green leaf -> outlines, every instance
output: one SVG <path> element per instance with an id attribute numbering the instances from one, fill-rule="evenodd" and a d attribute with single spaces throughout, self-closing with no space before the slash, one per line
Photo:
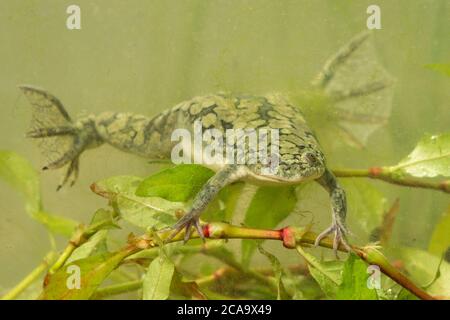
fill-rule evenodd
<path id="1" fill-rule="evenodd" d="M 106 237 L 109 230 L 100 230 L 92 236 L 87 242 L 83 244 L 79 247 L 75 249 L 68 259 L 67 258 L 66 265 L 74 261 L 86 258 L 90 256 L 95 253 L 99 254 L 101 253 L 105 253 L 106 249 Z"/>
<path id="2" fill-rule="evenodd" d="M 185 204 L 176 202 L 171 202 L 164 199 L 155 197 L 151 198 L 146 198 L 135 196 L 131 194 L 119 194 L 117 197 L 117 205 L 121 218 L 130 223 L 143 229 L 152 228 L 160 229 L 160 228 L 172 226 L 177 220 L 175 213 L 179 210 L 187 211 Z"/>
<path id="3" fill-rule="evenodd" d="M 136 196 L 147 197 L 160 197 L 171 201 L 180 202 L 185 202 L 195 196 L 201 188 L 215 173 L 211 170 L 199 165 L 189 165 L 180 165 L 163 170 L 143 180 L 138 187 L 136 191 Z"/>
<path id="4" fill-rule="evenodd" d="M 335 295 L 338 288 L 338 285 L 335 283 L 321 271 L 310 265 L 308 265 L 308 268 L 310 273 L 312 277 L 317 283 L 325 295 L 329 298 L 334 298 Z M 327 268 L 327 262 L 324 262 L 322 267 L 326 270 Z"/>
<path id="5" fill-rule="evenodd" d="M 207 299 L 204 293 L 200 289 L 198 285 L 195 281 L 187 281 L 183 280 L 183 276 L 175 269 L 171 284 L 170 291 L 173 295 L 178 295 L 184 297 L 184 298 L 205 300 Z"/>
<path id="6" fill-rule="evenodd" d="M 280 262 L 279 261 L 274 255 L 267 251 L 261 246 L 259 244 L 258 249 L 260 253 L 267 257 L 270 262 L 273 269 L 276 282 L 277 286 L 277 300 L 281 300 L 283 294 L 283 298 L 287 298 L 287 294 L 284 289 L 282 281 L 281 281 L 283 273 L 283 269 Z"/>
<path id="7" fill-rule="evenodd" d="M 421 139 L 415 149 L 403 160 L 397 165 L 389 168 L 390 170 L 401 173 L 405 173 L 417 177 L 431 177 L 441 176 L 450 177 L 450 133 L 444 133 L 446 134 L 432 135 L 428 135 Z"/>
<path id="8" fill-rule="evenodd" d="M 446 252 L 446 251 L 450 246 L 450 206 L 444 215 L 438 223 L 435 228 L 431 237 L 428 250 L 432 253 L 439 256 Z"/>
<path id="9" fill-rule="evenodd" d="M 224 221 L 230 222 L 235 212 L 239 198 L 245 185 L 246 184 L 242 182 L 238 182 L 225 187 L 219 193 L 219 199 L 224 203 L 224 207 L 223 214 L 219 220 Z"/>
<path id="10" fill-rule="evenodd" d="M 450 296 L 450 264 L 445 261 L 441 261 L 441 257 L 437 256 L 425 251 L 419 249 L 403 247 L 401 248 L 388 248 L 389 255 L 403 262 L 404 267 L 411 280 L 418 285 L 422 287 L 427 286 L 426 290 L 429 294 L 437 296 L 446 297 Z M 436 280 L 435 277 L 440 264 L 440 275 Z"/>
<path id="11" fill-rule="evenodd" d="M 163 254 L 158 258 L 154 259 L 149 266 L 143 281 L 143 300 L 165 300 L 169 297 L 171 284 L 175 269 L 174 265 L 171 261 L 167 256 Z"/>
<path id="12" fill-rule="evenodd" d="M 231 184 L 220 190 L 219 195 L 213 199 L 214 200 L 210 203 L 202 214 L 202 219 L 205 221 L 223 221 L 230 222 L 234 214 L 237 207 L 238 201 L 242 193 L 245 183 L 243 182 L 236 182 L 238 183 Z"/>
<path id="13" fill-rule="evenodd" d="M 25 207 L 28 214 L 34 219 L 41 223 L 50 231 L 57 234 L 61 234 L 66 236 L 70 236 L 78 224 L 76 221 L 48 213 L 43 210 L 41 201 L 39 177 L 37 173 L 28 161 L 24 158 L 16 153 L 7 151 L 0 151 L 0 178 L 6 182 L 23 195 L 25 199 Z"/>
<path id="14" fill-rule="evenodd" d="M 95 232 L 102 229 L 105 229 L 120 228 L 115 222 L 115 212 L 108 210 L 101 208 L 103 209 L 98 209 L 94 214 L 89 225 L 89 229 L 94 231 Z"/>
<path id="15" fill-rule="evenodd" d="M 450 77 L 450 63 L 436 63 L 432 64 L 429 64 L 425 65 L 426 68 L 439 72 L 445 75 Z"/>
<path id="16" fill-rule="evenodd" d="M 381 225 L 385 209 L 386 200 L 381 192 L 369 182 L 356 179 L 346 179 L 342 181 L 343 188 L 346 190 L 348 207 L 348 215 L 351 225 L 358 225 L 366 234 L 370 234 L 373 229 Z"/>
<path id="17" fill-rule="evenodd" d="M 26 201 L 27 212 L 32 215 L 41 209 L 41 202 L 39 180 L 38 174 L 26 159 L 16 153 L 7 151 L 0 151 L 0 178 L 1 178 L 24 196 Z"/>
<path id="18" fill-rule="evenodd" d="M 117 253 L 110 253 L 93 256 L 83 259 L 71 262 L 60 269 L 55 273 L 47 278 L 48 282 L 39 298 L 45 300 L 82 300 L 89 299 L 98 287 L 129 253 L 126 251 L 121 251 Z M 79 288 L 77 286 L 78 282 L 80 285 Z M 78 276 L 80 281 L 78 281 Z"/>
<path id="19" fill-rule="evenodd" d="M 94 192 L 108 198 L 113 198 L 116 194 L 125 193 L 134 193 L 136 189 L 141 182 L 142 178 L 134 176 L 128 176 L 125 175 L 121 176 L 117 176 L 108 178 L 94 183 L 91 188 Z"/>
<path id="20" fill-rule="evenodd" d="M 421 300 L 413 294 L 407 290 L 403 288 L 399 291 L 399 292 L 395 298 L 397 300 Z"/>
<path id="21" fill-rule="evenodd" d="M 151 228 L 160 228 L 173 225 L 177 220 L 175 214 L 176 210 L 187 210 L 185 203 L 173 202 L 157 197 L 140 197 L 135 195 L 136 190 L 142 179 L 131 176 L 118 176 L 99 181 L 91 186 L 94 192 L 111 200 L 114 208 L 122 219 L 134 225 L 144 229 Z"/>
<path id="22" fill-rule="evenodd" d="M 290 214 L 294 208 L 297 200 L 294 186 L 273 187 L 265 186 L 258 189 L 253 197 L 245 216 L 244 223 L 247 226 L 254 228 L 274 228 Z M 242 260 L 244 265 L 248 265 L 253 254 L 257 246 L 257 242 L 250 240 L 242 240 Z"/>
<path id="23" fill-rule="evenodd" d="M 71 219 L 66 218 L 55 215 L 43 211 L 39 211 L 34 213 L 32 217 L 39 222 L 44 225 L 47 229 L 53 233 L 63 235 L 68 237 L 72 235 L 79 223 Z"/>
<path id="24" fill-rule="evenodd" d="M 342 277 L 342 281 L 336 293 L 336 299 L 345 300 L 378 300 L 377 293 L 375 289 L 376 288 L 370 289 L 367 282 L 370 275 L 367 271 L 367 264 L 360 259 L 354 254 L 350 254 L 344 266 Z"/>
<path id="25" fill-rule="evenodd" d="M 341 282 L 341 275 L 343 264 L 341 261 L 324 261 L 320 262 L 312 255 L 306 252 L 299 246 L 297 246 L 297 250 L 303 257 L 307 261 L 309 270 L 311 275 L 318 284 L 327 297 L 333 298 Z"/>

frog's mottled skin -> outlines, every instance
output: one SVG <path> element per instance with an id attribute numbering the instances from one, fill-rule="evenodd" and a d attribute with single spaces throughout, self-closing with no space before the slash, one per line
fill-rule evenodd
<path id="1" fill-rule="evenodd" d="M 68 150 L 58 158 L 47 165 L 45 169 L 55 169 L 70 164 L 62 184 L 67 182 L 71 175 L 77 173 L 79 155 L 86 149 L 98 146 L 105 143 L 121 150 L 151 159 L 169 159 L 175 142 L 171 142 L 171 134 L 176 129 L 183 128 L 192 130 L 194 121 L 200 120 L 204 129 L 214 128 L 224 132 L 228 129 L 249 128 L 258 129 L 279 129 L 279 166 L 276 174 L 269 176 L 261 174 L 262 163 L 248 165 L 224 164 L 214 167 L 217 172 L 207 183 L 194 200 L 191 211 L 180 220 L 174 228 L 178 231 L 187 227 L 186 240 L 189 236 L 190 227 L 195 226 L 202 235 L 198 221 L 201 213 L 221 188 L 238 180 L 246 180 L 252 182 L 266 184 L 297 184 L 305 181 L 316 180 L 330 193 L 333 212 L 333 225 L 320 236 L 318 241 L 331 232 L 335 233 L 336 245 L 344 241 L 346 208 L 345 193 L 339 186 L 333 174 L 326 168 L 325 159 L 315 136 L 307 125 L 299 108 L 292 105 L 280 95 L 274 94 L 263 96 L 239 96 L 226 94 L 206 95 L 183 102 L 153 118 L 135 114 L 106 112 L 96 116 L 92 115 L 74 122 L 69 117 L 58 100 L 44 90 L 22 85 L 22 89 L 33 105 L 45 106 L 49 109 L 53 108 L 65 118 L 60 126 L 34 128 L 28 133 L 29 137 L 37 138 L 70 136 L 73 140 Z"/>
<path id="2" fill-rule="evenodd" d="M 129 113 L 106 112 L 96 116 L 92 115 L 74 122 L 70 117 L 59 100 L 44 90 L 29 86 L 20 86 L 33 106 L 32 128 L 28 133 L 28 137 L 40 138 L 41 146 L 51 162 L 43 169 L 54 169 L 69 165 L 60 187 L 70 180 L 75 181 L 78 171 L 79 157 L 84 150 L 106 144 L 127 152 L 151 159 L 169 159 L 175 142 L 171 141 L 172 131 L 182 128 L 192 130 L 194 121 L 200 120 L 204 129 L 214 128 L 224 133 L 228 129 L 279 129 L 279 166 L 275 175 L 265 175 L 261 173 L 263 165 L 259 163 L 249 165 L 231 164 L 220 164 L 213 167 L 216 173 L 205 185 L 194 199 L 191 210 L 178 221 L 174 228 L 176 233 L 186 228 L 185 240 L 189 238 L 191 227 L 195 227 L 201 236 L 203 235 L 199 222 L 199 216 L 208 204 L 224 186 L 238 180 L 244 180 L 261 184 L 297 184 L 305 181 L 316 180 L 328 191 L 331 200 L 332 214 L 332 225 L 316 238 L 316 244 L 330 233 L 334 233 L 334 250 L 341 243 L 349 249 L 345 236 L 346 199 L 344 190 L 340 187 L 332 173 L 327 169 L 324 156 L 316 138 L 308 126 L 299 108 L 290 104 L 288 100 L 280 95 L 250 96 L 226 94 L 217 94 L 197 97 L 191 100 L 183 102 L 153 118 Z M 331 80 L 338 65 L 347 59 L 366 38 L 368 34 L 363 34 L 357 37 L 341 50 L 328 62 L 316 80 L 316 85 L 324 89 Z M 356 92 L 358 96 L 379 90 L 379 86 L 369 86 Z M 340 94 L 349 97 L 356 94 L 351 91 Z"/>

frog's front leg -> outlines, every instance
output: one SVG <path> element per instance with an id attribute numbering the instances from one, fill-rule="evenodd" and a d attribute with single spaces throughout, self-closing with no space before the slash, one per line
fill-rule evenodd
<path id="1" fill-rule="evenodd" d="M 185 228 L 184 242 L 188 241 L 190 237 L 192 227 L 195 227 L 200 237 L 204 240 L 203 232 L 199 222 L 199 218 L 201 214 L 206 208 L 208 204 L 212 201 L 219 191 L 227 185 L 236 181 L 244 177 L 245 175 L 245 169 L 243 166 L 233 165 L 228 165 L 219 171 L 212 177 L 210 178 L 195 197 L 191 208 L 172 228 L 174 231 L 167 240 L 170 240 Z"/>
<path id="2" fill-rule="evenodd" d="M 324 174 L 317 181 L 329 192 L 332 209 L 332 222 L 331 226 L 318 235 L 315 241 L 315 245 L 317 246 L 323 238 L 330 234 L 334 233 L 333 249 L 336 255 L 340 242 L 350 252 L 351 248 L 347 242 L 346 237 L 348 232 L 345 221 L 347 210 L 346 195 L 344 189 L 341 188 L 337 182 L 335 176 L 327 169 Z"/>

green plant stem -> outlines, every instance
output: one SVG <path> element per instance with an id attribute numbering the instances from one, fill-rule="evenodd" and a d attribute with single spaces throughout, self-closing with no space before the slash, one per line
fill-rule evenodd
<path id="1" fill-rule="evenodd" d="M 22 292 L 30 285 L 51 265 L 49 269 L 47 274 L 49 275 L 53 274 L 62 267 L 73 252 L 77 248 L 88 240 L 97 230 L 94 228 L 86 228 L 81 224 L 76 229 L 68 244 L 61 254 L 56 258 L 56 254 L 52 251 L 46 255 L 43 262 L 38 266 L 8 293 L 1 299 L 8 300 L 13 299 Z M 52 237 L 51 240 L 52 243 Z"/>
<path id="2" fill-rule="evenodd" d="M 393 184 L 403 186 L 417 188 L 429 189 L 441 191 L 446 193 L 450 193 L 450 181 L 443 181 L 439 182 L 433 181 L 423 180 L 397 174 L 392 170 L 388 167 L 373 167 L 368 169 L 336 169 L 332 170 L 337 177 L 346 178 L 354 177 L 355 178 L 361 177 L 379 180 Z"/>
<path id="3" fill-rule="evenodd" d="M 53 274 L 62 267 L 73 252 L 77 247 L 75 244 L 71 243 L 69 243 L 64 250 L 60 255 L 56 261 L 51 267 L 48 272 L 49 274 Z"/>
<path id="4" fill-rule="evenodd" d="M 13 300 L 17 298 L 20 294 L 40 277 L 42 273 L 46 271 L 49 265 L 55 260 L 56 256 L 55 252 L 51 251 L 46 255 L 41 263 L 24 278 L 13 288 L 0 299 L 3 300 Z"/>
<path id="5" fill-rule="evenodd" d="M 142 286 L 142 280 L 133 280 L 135 281 L 131 281 L 113 285 L 98 289 L 95 293 L 91 298 L 92 299 L 101 299 L 105 297 L 134 291 L 140 289 Z"/>
<path id="6" fill-rule="evenodd" d="M 256 239 L 277 240 L 282 241 L 284 246 L 290 249 L 294 249 L 299 245 L 313 245 L 318 235 L 304 228 L 286 227 L 279 230 L 254 229 L 241 227 L 223 223 L 208 223 L 203 226 L 204 237 L 215 239 Z M 352 248 L 358 255 L 358 256 L 369 264 L 378 265 L 383 273 L 416 296 L 421 299 L 430 300 L 435 299 L 416 285 L 388 262 L 384 255 L 373 247 L 369 246 L 365 247 L 352 246 Z M 157 243 L 146 234 L 144 237 L 134 239 L 134 245 L 141 249 L 145 249 L 157 246 Z M 318 245 L 327 248 L 333 248 L 333 238 L 325 237 Z M 168 239 L 172 231 L 166 230 L 158 232 L 158 238 L 163 240 Z M 171 242 L 182 241 L 184 237 L 184 230 L 170 240 Z M 199 238 L 199 234 L 195 231 L 191 233 L 191 238 Z M 347 252 L 344 246 L 340 245 L 338 249 L 343 252 Z"/>
<path id="7" fill-rule="evenodd" d="M 317 236 L 317 234 L 305 228 L 286 227 L 279 230 L 253 229 L 236 226 L 224 223 L 208 223 L 203 226 L 203 237 L 213 239 L 256 239 L 277 240 L 282 241 L 284 246 L 289 249 L 294 249 L 298 246 L 313 245 Z M 360 247 L 356 246 L 352 246 L 353 251 L 363 260 L 372 265 L 378 265 L 381 271 L 401 286 L 409 291 L 420 299 L 431 300 L 434 298 L 416 285 L 407 277 L 390 264 L 384 255 L 373 246 Z M 156 241 L 147 235 L 132 239 L 129 251 L 135 253 L 139 252 L 137 251 L 156 247 L 161 240 L 168 239 L 172 231 L 167 230 L 158 232 L 158 240 Z M 232 260 L 223 258 L 227 255 L 220 256 L 225 263 L 248 276 L 264 282 L 272 287 L 272 281 L 268 279 L 263 275 L 253 270 L 246 270 Z M 326 237 L 320 241 L 319 246 L 327 248 L 333 248 L 333 238 Z M 184 240 L 184 230 L 170 240 L 171 243 Z M 199 234 L 195 231 L 191 233 L 191 239 L 199 238 Z M 211 277 L 202 280 L 203 285 L 211 281 Z M 344 246 L 340 245 L 338 249 L 343 252 L 347 252 Z M 109 292 L 118 292 L 119 289 L 113 287 Z M 124 288 L 128 290 L 129 283 L 120 288 Z"/>
<path id="8" fill-rule="evenodd" d="M 94 227 L 90 227 L 86 228 L 83 224 L 80 224 L 75 231 L 68 243 L 66 247 L 60 255 L 57 260 L 50 268 L 48 272 L 49 276 L 53 274 L 60 269 L 64 265 L 75 249 L 76 249 L 83 244 L 101 228 L 101 226 Z"/>
<path id="9" fill-rule="evenodd" d="M 382 272 L 393 280 L 419 298 L 425 300 L 434 300 L 436 299 L 423 290 L 415 285 L 411 280 L 404 275 L 397 269 L 389 263 L 386 257 L 379 251 L 376 248 L 368 246 L 370 247 L 357 248 L 359 247 L 354 247 L 355 252 L 357 253 L 359 257 L 371 265 L 376 265 L 380 267 L 381 272 Z"/>

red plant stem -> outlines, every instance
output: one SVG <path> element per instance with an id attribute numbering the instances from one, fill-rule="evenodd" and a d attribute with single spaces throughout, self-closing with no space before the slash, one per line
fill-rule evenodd
<path id="1" fill-rule="evenodd" d="M 236 226 L 225 223 L 208 223 L 203 226 L 203 237 L 213 239 L 254 239 L 277 240 L 281 241 L 286 248 L 293 249 L 300 245 L 313 245 L 316 238 L 317 234 L 308 230 L 294 227 L 286 227 L 279 230 L 257 229 Z M 364 247 L 352 246 L 353 251 L 363 260 L 372 265 L 378 265 L 383 273 L 416 296 L 424 300 L 434 300 L 436 299 L 420 288 L 393 266 L 388 261 L 382 253 L 373 247 L 368 246 Z M 141 250 L 158 245 L 147 236 L 133 240 Z M 326 237 L 319 244 L 320 247 L 333 248 L 333 239 Z M 158 236 L 163 241 L 171 236 L 171 231 L 161 231 Z M 182 241 L 184 237 L 184 230 L 169 241 L 171 242 Z M 191 239 L 200 237 L 197 232 L 192 232 Z M 340 245 L 338 251 L 347 252 L 344 246 Z"/>

